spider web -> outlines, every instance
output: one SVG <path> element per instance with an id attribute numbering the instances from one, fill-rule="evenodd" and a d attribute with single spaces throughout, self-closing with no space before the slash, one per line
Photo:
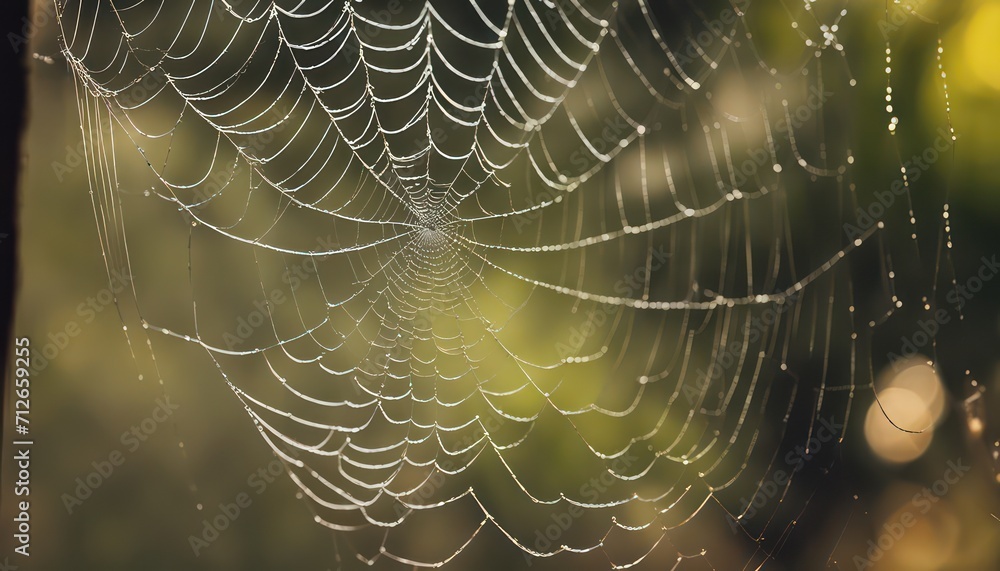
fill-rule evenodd
<path id="1" fill-rule="evenodd" d="M 859 223 L 857 212 L 880 186 L 859 183 L 855 77 L 840 35 L 850 13 L 847 2 L 788 3 L 532 1 L 488 2 L 173 2 L 101 0 L 58 6 L 63 49 L 76 80 L 96 220 L 108 269 L 126 268 L 133 288 L 118 304 L 138 364 L 162 337 L 200 347 L 254 424 L 313 510 L 316 522 L 337 531 L 337 548 L 364 562 L 433 567 L 512 545 L 532 562 L 577 560 L 598 567 L 753 568 L 780 556 L 820 484 L 787 460 L 797 446 L 815 473 L 831 470 L 861 395 L 872 396 L 872 333 L 902 306 L 892 251 L 918 257 L 916 220 L 907 182 L 905 200 L 882 219 Z M 778 472 L 792 471 L 772 502 L 753 512 L 746 501 L 774 482 Z M 753 34 L 756 14 L 785 24 L 772 45 Z M 950 261 L 939 239 L 934 272 L 919 287 L 936 292 Z M 172 233 L 155 237 L 141 232 L 143 215 L 174 220 Z M 886 137 L 900 126 L 889 83 Z M 823 427 L 833 427 L 831 445 L 809 453 Z M 881 180 L 899 172 L 900 165 L 867 165 Z M 949 232 L 946 215 L 934 239 Z"/>

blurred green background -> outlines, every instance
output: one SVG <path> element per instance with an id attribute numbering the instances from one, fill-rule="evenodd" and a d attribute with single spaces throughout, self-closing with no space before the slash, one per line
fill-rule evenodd
<path id="1" fill-rule="evenodd" d="M 180 341 L 153 336 L 162 387 L 140 356 L 143 381 L 131 353 L 148 354 L 143 347 L 129 347 L 115 305 L 104 302 L 109 286 L 84 169 L 75 156 L 81 137 L 73 78 L 59 52 L 51 17 L 32 38 L 31 103 L 21 192 L 22 270 L 14 335 L 30 337 L 37 351 L 49 343 L 60 347 L 33 380 L 33 553 L 30 559 L 9 558 L 24 570 L 61 569 L 157 570 L 180 569 L 333 569 L 358 565 L 327 529 L 317 525 L 288 477 L 251 479 L 274 460 L 230 391 L 214 374 L 212 362 Z M 917 489 L 940 478 L 946 460 L 961 456 L 975 463 L 973 472 L 950 492 L 931 522 L 872 568 L 889 570 L 932 569 L 990 570 L 1000 567 L 1000 526 L 996 475 L 997 428 L 990 414 L 999 410 L 1000 283 L 991 283 L 964 308 L 964 319 L 940 341 L 945 383 L 949 390 L 948 414 L 921 459 L 899 466 L 884 464 L 865 447 L 860 419 L 847 444 L 844 462 L 852 468 L 823 485 L 864 491 L 857 512 L 824 568 L 855 569 L 849 559 L 831 563 L 839 555 L 865 552 L 867 543 Z M 896 91 L 905 94 L 897 111 L 903 121 L 929 127 L 919 140 L 901 140 L 902 148 L 921 149 L 943 123 L 944 101 L 935 54 L 938 34 L 943 40 L 951 122 L 959 136 L 953 160 L 934 168 L 915 190 L 918 202 L 949 188 L 956 278 L 961 282 L 979 270 L 981 257 L 999 253 L 1000 169 L 1000 2 L 985 0 L 927 0 L 916 4 L 940 24 L 908 19 L 893 36 Z M 886 6 L 872 0 L 844 3 L 851 10 L 841 32 L 867 48 L 848 53 L 860 88 L 857 99 L 859 178 L 893 171 L 894 152 L 876 142 L 885 137 L 883 48 L 878 24 Z M 201 533 L 203 518 L 244 491 L 251 494 L 253 504 L 198 557 L 189 546 L 189 535 Z M 786 17 L 778 2 L 754 2 L 753 16 L 761 49 L 780 59 Z M 126 459 L 81 504 L 67 507 L 65 497 L 116 450 Z M 158 245 L 186 239 L 175 218 L 136 236 L 137 251 L 158 252 Z M 825 528 L 793 550 L 787 561 L 772 561 L 773 568 L 799 569 L 807 554 L 824 549 L 838 529 Z M 154 431 L 132 451 L 125 433 L 148 418 L 166 400 L 178 406 Z M 183 250 L 162 248 L 164 258 L 139 262 L 183 272 Z M 521 557 L 473 552 L 459 567 L 478 556 L 500 569 L 523 565 Z M 6 483 L 13 472 L 10 455 L 4 455 L 4 528 L 10 520 L 12 503 Z M 981 387 L 983 396 L 970 402 L 980 412 L 963 416 L 963 399 L 976 395 Z M 981 438 L 970 437 L 968 418 L 982 417 Z M 12 552 L 11 537 L 0 540 L 0 560 Z M 184 292 L 171 290 L 173 307 L 184 306 Z M 858 405 L 855 411 L 861 420 L 868 408 Z M 961 372 L 971 370 L 975 388 Z M 646 568 L 664 568 L 661 560 Z M 262 479 L 265 493 L 255 494 Z"/>

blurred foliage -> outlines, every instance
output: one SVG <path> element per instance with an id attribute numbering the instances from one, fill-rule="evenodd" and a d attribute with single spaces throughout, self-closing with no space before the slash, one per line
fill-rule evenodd
<path id="1" fill-rule="evenodd" d="M 251 479 L 273 459 L 208 358 L 174 339 L 154 337 L 163 387 L 146 374 L 141 382 L 114 305 L 101 304 L 98 297 L 109 285 L 97 235 L 85 169 L 76 152 L 81 136 L 72 76 L 59 55 L 52 24 L 37 31 L 32 51 L 56 60 L 52 65 L 33 58 L 30 119 L 22 196 L 22 272 L 15 335 L 31 337 L 37 350 L 58 340 L 71 322 L 80 328 L 34 379 L 32 430 L 36 441 L 33 478 L 34 555 L 21 569 L 130 569 L 152 571 L 175 569 L 335 569 L 339 541 L 317 524 L 286 476 L 277 477 L 258 495 Z M 956 274 L 960 280 L 978 270 L 980 257 L 1000 252 L 998 150 L 1000 121 L 1000 3 L 986 0 L 925 0 L 918 9 L 940 25 L 909 18 L 893 36 L 897 91 L 909 95 L 899 98 L 902 154 L 922 148 L 948 122 L 936 59 L 936 35 L 942 36 L 951 120 L 959 137 L 953 154 L 914 188 L 915 202 L 936 200 L 942 187 L 950 188 Z M 831 511 L 857 510 L 847 530 L 815 524 L 816 542 L 788 548 L 795 554 L 815 549 L 842 533 L 836 554 L 864 553 L 866 544 L 919 487 L 940 478 L 946 462 L 960 456 L 977 464 L 977 470 L 947 495 L 941 527 L 907 537 L 907 545 L 873 567 L 886 570 L 937 569 L 987 570 L 1000 566 L 995 547 L 1000 539 L 996 482 L 982 476 L 996 466 L 990 452 L 966 436 L 962 417 L 952 413 L 936 434 L 929 452 L 911 466 L 884 466 L 866 447 L 861 434 L 851 434 L 844 461 L 852 468 L 824 487 L 863 490 L 862 506 L 824 505 Z M 841 33 L 867 48 L 846 55 L 859 85 L 855 118 L 859 178 L 879 179 L 897 159 L 885 141 L 883 43 L 879 28 L 883 2 L 852 2 Z M 969 393 L 959 369 L 972 369 L 986 390 L 986 411 L 997 411 L 1000 375 L 995 349 L 1000 339 L 1000 284 L 991 284 L 969 304 L 961 325 L 948 329 L 946 375 L 953 411 Z M 153 224 L 132 230 L 137 251 L 163 253 L 138 262 L 143 280 L 161 279 L 178 287 L 165 290 L 169 307 L 183 307 L 186 258 L 166 246 L 186 239 L 177 224 Z M 757 0 L 750 17 L 760 49 L 779 62 L 797 38 L 789 33 L 788 15 L 777 0 Z M 234 502 L 240 492 L 251 494 L 252 505 L 197 558 L 192 552 L 187 536 L 201 533 L 204 518 L 218 514 L 218 504 Z M 125 451 L 125 462 L 69 514 L 63 498 L 115 450 Z M 123 443 L 123 434 L 149 416 L 165 397 L 180 407 L 132 453 Z M 458 567 L 475 560 L 496 569 L 523 568 L 522 558 L 479 553 L 474 547 Z M 538 470 L 560 463 L 562 450 L 550 442 L 548 454 L 538 453 Z M 215 304 L 243 303 L 226 287 L 212 294 Z M 450 531 L 443 526 L 411 540 L 424 541 Z M 180 150 L 176 162 L 205 152 L 194 147 Z M 999 432 L 988 416 L 985 440 L 989 444 Z M 98 300 L 99 313 L 86 310 L 87 298 Z M 850 561 L 840 561 L 829 568 L 855 569 Z M 797 569 L 793 556 L 780 568 Z M 11 504 L 5 500 L 3 518 L 7 521 Z M 5 476 L 11 473 L 10 459 L 4 458 Z M 825 504 L 821 487 L 814 502 Z"/>

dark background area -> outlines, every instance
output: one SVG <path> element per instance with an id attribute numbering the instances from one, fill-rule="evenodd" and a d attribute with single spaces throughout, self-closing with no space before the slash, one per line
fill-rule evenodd
<path id="1" fill-rule="evenodd" d="M 25 149 L 17 153 L 19 54 L 3 48 L 6 84 L 1 146 L 4 187 L 13 189 L 19 173 L 23 206 L 16 208 L 17 193 L 6 192 L 0 232 L 10 235 L 0 241 L 5 287 L 11 293 L 16 275 L 27 285 L 17 299 L 14 320 L 0 311 L 3 323 L 40 344 L 52 341 L 72 323 L 81 328 L 36 377 L 34 414 L 38 456 L 32 470 L 37 502 L 33 560 L 10 559 L 24 569 L 327 569 L 360 567 L 341 540 L 316 524 L 287 476 L 276 477 L 237 521 L 197 557 L 192 553 L 188 536 L 200 533 L 205 515 L 250 488 L 249 477 L 272 464 L 271 452 L 258 440 L 230 390 L 203 372 L 213 364 L 174 339 L 153 339 L 165 358 L 158 360 L 163 384 L 136 381 L 136 368 L 113 305 L 86 321 L 79 304 L 109 288 L 88 193 L 86 168 L 72 163 L 81 136 L 72 75 L 59 53 L 52 18 L 31 39 L 31 92 Z M 1000 408 L 1000 280 L 994 280 L 972 298 L 937 335 L 937 360 L 948 395 L 947 411 L 926 452 L 910 463 L 886 463 L 866 445 L 865 418 L 871 399 L 861 388 L 844 444 L 831 447 L 799 477 L 806 510 L 779 514 L 796 525 L 769 529 L 790 535 L 761 537 L 761 544 L 782 549 L 765 568 L 803 570 L 802 562 L 828 560 L 825 569 L 856 569 L 850 556 L 862 552 L 914 493 L 940 479 L 949 461 L 964 458 L 976 468 L 946 496 L 924 526 L 906 536 L 906 544 L 872 568 L 879 570 L 989 570 L 1000 565 L 996 547 L 1000 531 L 996 452 L 1000 429 L 993 417 Z M 863 341 L 881 366 L 903 336 L 912 335 L 922 296 L 934 289 L 942 300 L 954 279 L 962 285 L 1000 251 L 1000 181 L 997 158 L 1000 128 L 1000 85 L 997 81 L 1000 34 L 983 35 L 997 19 L 1000 3 L 976 0 L 956 2 L 926 0 L 921 7 L 941 23 L 908 19 L 893 35 L 896 112 L 904 123 L 895 141 L 902 156 L 919 152 L 948 124 L 935 54 L 941 36 L 949 87 L 950 122 L 960 136 L 951 153 L 925 173 L 912 192 L 920 237 L 920 253 L 914 253 L 908 231 L 893 232 L 887 245 L 899 276 L 896 293 L 906 303 L 903 313 Z M 896 149 L 886 143 L 884 103 L 884 43 L 879 32 L 881 2 L 854 5 L 844 33 L 866 48 L 847 54 L 859 84 L 855 110 L 841 125 L 858 158 L 859 202 L 869 205 L 875 191 L 887 187 L 898 169 Z M 857 305 L 872 313 L 885 302 L 879 270 L 886 253 L 868 245 L 851 257 Z M 751 12 L 762 50 L 780 60 L 788 22 L 776 1 Z M 180 408 L 132 453 L 121 436 L 168 398 Z M 125 462 L 78 506 L 67 507 L 65 500 L 114 451 L 125 451 Z M 678 532 L 695 544 L 729 549 L 729 526 L 700 527 Z M 943 202 L 947 201 L 951 230 L 950 262 L 939 256 Z M 10 519 L 10 458 L 3 454 L 3 529 Z M 495 569 L 523 568 L 519 553 L 485 554 Z M 149 241 L 178 237 L 176 226 L 166 222 L 146 228 Z M 796 362 L 795 374 L 804 377 L 822 374 L 820 358 Z M 23 29 L 16 3 L 8 3 L 3 29 Z M 689 19 L 672 20 L 669 30 L 679 34 L 702 19 L 692 8 Z M 907 210 L 901 198 L 887 217 L 906 229 Z M 791 432 L 806 431 L 813 417 L 800 414 L 790 421 Z M 5 393 L 5 447 L 11 434 L 9 393 Z M 559 568 L 563 560 L 539 561 L 532 568 Z M 12 551 L 7 536 L 0 543 L 0 562 Z M 849 362 L 843 358 L 830 369 L 843 377 Z M 22 257 L 20 273 L 9 270 L 15 251 Z M 706 529 L 722 530 L 718 538 L 696 537 Z M 16 242 L 16 219 L 23 229 L 22 241 Z M 472 568 L 471 555 L 455 568 Z M 667 8 L 678 11 L 689 5 L 673 2 Z M 717 12 L 722 2 L 699 9 Z M 705 515 L 724 521 L 720 510 Z"/>

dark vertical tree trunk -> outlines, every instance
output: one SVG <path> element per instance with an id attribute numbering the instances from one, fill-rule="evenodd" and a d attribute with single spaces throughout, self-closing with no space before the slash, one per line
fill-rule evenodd
<path id="1" fill-rule="evenodd" d="M 18 188 L 22 161 L 20 148 L 21 136 L 25 121 L 27 78 L 26 58 L 29 52 L 28 47 L 24 39 L 26 27 L 30 27 L 27 0 L 6 0 L 4 8 L 0 13 L 4 41 L 0 51 L 0 70 L 4 83 L 4 101 L 6 109 L 0 114 L 0 223 L 0 312 L 0 364 L 3 368 L 0 376 L 3 380 L 3 412 L 7 411 L 6 400 L 7 390 L 6 383 L 9 376 L 8 359 L 11 349 L 12 323 L 15 293 L 17 286 L 17 222 Z"/>

